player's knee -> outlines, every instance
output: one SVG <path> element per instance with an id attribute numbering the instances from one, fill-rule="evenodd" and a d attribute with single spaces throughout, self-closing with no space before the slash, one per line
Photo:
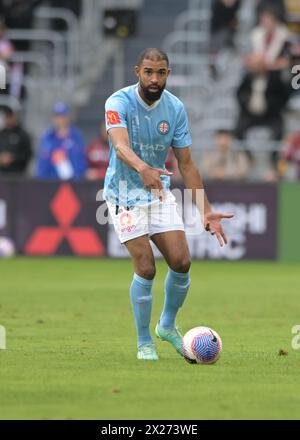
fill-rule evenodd
<path id="1" fill-rule="evenodd" d="M 156 269 L 154 265 L 150 263 L 146 263 L 141 262 L 139 265 L 138 270 L 140 276 L 145 279 L 149 280 L 153 280 L 155 277 L 156 273 Z"/>
<path id="2" fill-rule="evenodd" d="M 174 260 L 170 266 L 170 267 L 174 272 L 181 273 L 185 273 L 189 272 L 191 265 L 191 260 L 189 257 L 185 257 L 177 260 Z"/>

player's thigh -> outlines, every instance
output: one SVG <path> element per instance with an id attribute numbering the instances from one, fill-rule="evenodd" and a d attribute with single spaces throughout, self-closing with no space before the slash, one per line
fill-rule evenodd
<path id="1" fill-rule="evenodd" d="M 174 271 L 180 273 L 185 273 L 189 271 L 191 264 L 191 259 L 187 242 L 185 232 L 178 230 L 164 232 L 153 235 L 151 238 L 162 254 L 166 261 L 169 267 Z"/>
<path id="2" fill-rule="evenodd" d="M 125 244 L 129 252 L 134 265 L 135 273 L 144 278 L 150 280 L 154 278 L 156 270 L 155 267 L 155 261 L 152 249 L 150 244 L 148 235 L 146 235 L 127 241 Z"/>

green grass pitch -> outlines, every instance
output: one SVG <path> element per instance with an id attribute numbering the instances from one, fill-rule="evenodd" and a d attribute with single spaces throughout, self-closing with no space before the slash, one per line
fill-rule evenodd
<path id="1" fill-rule="evenodd" d="M 19 258 L 0 262 L 0 325 L 5 326 L 7 333 L 7 350 L 0 350 L 0 419 L 147 419 L 300 419 L 300 386 L 299 377 L 300 351 L 291 349 L 292 327 L 300 323 L 299 300 L 300 270 L 296 264 L 256 263 L 194 262 L 192 270 L 192 284 L 189 296 L 178 318 L 178 323 L 184 331 L 198 325 L 210 326 L 220 333 L 223 341 L 223 352 L 220 361 L 212 366 L 189 365 L 166 343 L 157 341 L 160 359 L 157 363 L 136 361 L 135 332 L 128 291 L 132 275 L 132 267 L 129 261 L 65 259 L 33 259 Z M 157 265 L 158 272 L 154 287 L 153 328 L 160 313 L 163 301 L 163 288 L 166 266 L 161 260 Z M 277 355 L 281 349 L 289 353 L 284 356 Z"/>

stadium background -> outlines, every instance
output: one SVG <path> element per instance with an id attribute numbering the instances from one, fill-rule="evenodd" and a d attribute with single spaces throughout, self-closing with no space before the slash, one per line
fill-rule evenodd
<path id="1" fill-rule="evenodd" d="M 72 220 L 77 226 L 90 227 L 94 231 L 87 238 L 89 244 L 81 244 L 76 250 L 63 239 L 57 244 L 36 243 L 36 228 L 53 227 L 61 225 L 50 206 L 60 187 L 56 184 L 35 181 L 39 139 L 50 124 L 52 107 L 57 100 L 70 104 L 74 122 L 83 133 L 86 147 L 98 136 L 98 130 L 104 115 L 104 101 L 113 91 L 134 82 L 133 69 L 138 53 L 147 46 L 161 47 L 169 53 L 172 67 L 168 88 L 184 100 L 189 112 L 193 137 L 193 156 L 201 168 L 202 155 L 213 150 L 215 133 L 220 129 L 235 130 L 238 114 L 237 90 L 245 71 L 242 59 L 249 49 L 249 33 L 256 23 L 258 4 L 264 2 L 242 1 L 236 14 L 236 24 L 232 45 L 224 43 L 216 49 L 212 47 L 210 31 L 212 12 L 210 1 L 186 1 L 174 2 L 165 0 L 161 2 L 124 1 L 28 2 L 25 8 L 11 2 L 3 2 L 8 25 L 15 26 L 7 29 L 3 41 L 8 40 L 15 46 L 7 61 L 2 55 L 7 68 L 7 88 L 1 93 L 0 104 L 13 108 L 31 137 L 33 152 L 25 173 L 1 172 L 0 201 L 0 236 L 11 238 L 19 254 L 37 255 L 126 256 L 122 248 L 116 250 L 117 243 L 113 240 L 110 228 L 99 228 L 94 214 L 99 206 L 95 196 L 102 185 L 102 179 L 90 179 L 83 175 L 80 184 L 62 186 L 75 194 L 63 200 L 64 206 L 72 206 L 72 197 L 79 198 L 80 208 Z M 281 140 L 272 140 L 268 127 L 251 127 L 244 140 L 234 140 L 234 151 L 250 151 L 252 161 L 246 173 L 239 179 L 238 174 L 219 179 L 203 173 L 210 193 L 210 181 L 214 181 L 212 190 L 213 202 L 225 204 L 238 215 L 229 233 L 232 239 L 230 249 L 220 254 L 209 238 L 196 237 L 192 230 L 191 244 L 193 256 L 201 258 L 258 259 L 300 260 L 299 239 L 292 233 L 299 218 L 299 204 L 295 202 L 299 195 L 297 161 L 293 163 L 284 160 L 284 149 L 289 135 L 298 132 L 300 94 L 294 90 L 284 111 L 285 130 Z M 291 41 L 297 50 L 299 7 L 297 2 L 286 2 L 286 20 L 294 33 Z M 270 159 L 272 151 L 277 151 L 277 162 L 275 166 Z M 297 62 L 293 58 L 288 69 L 292 81 L 291 69 Z M 224 186 L 229 181 L 234 181 L 234 188 Z M 30 244 L 34 234 L 35 246 Z"/>
<path id="2" fill-rule="evenodd" d="M 268 126 L 252 127 L 243 139 L 233 138 L 233 151 L 245 154 L 249 160 L 246 174 L 238 178 L 235 168 L 228 178 L 215 178 L 203 171 L 209 197 L 215 206 L 236 213 L 235 220 L 224 225 L 231 242 L 222 252 L 211 236 L 200 233 L 197 225 L 188 225 L 188 238 L 193 259 L 226 260 L 231 262 L 194 262 L 192 294 L 183 323 L 186 330 L 202 322 L 217 328 L 225 339 L 226 353 L 216 370 L 187 370 L 188 366 L 178 363 L 175 370 L 176 355 L 166 348 L 161 349 L 164 363 L 151 372 L 148 366 L 137 371 L 135 361 L 134 332 L 128 298 L 123 294 L 130 282 L 131 268 L 129 261 L 113 261 L 127 256 L 125 249 L 119 245 L 111 226 L 97 224 L 96 215 L 103 202 L 96 196 L 103 185 L 103 176 L 90 177 L 88 170 L 79 180 L 36 178 L 40 138 L 50 124 L 53 104 L 63 101 L 71 107 L 73 120 L 82 133 L 87 147 L 97 136 L 104 117 L 104 101 L 114 91 L 136 81 L 132 71 L 139 52 L 147 47 L 160 47 L 169 54 L 172 70 L 168 88 L 184 101 L 189 112 L 193 141 L 193 155 L 201 170 L 205 155 L 214 152 L 215 135 L 218 130 L 235 131 L 239 112 L 237 91 L 245 73 L 244 56 L 250 52 L 249 35 L 257 23 L 259 3 L 285 4 L 285 20 L 292 32 L 290 44 L 293 55 L 284 70 L 286 84 L 292 84 L 299 54 L 300 5 L 298 0 L 265 2 L 242 0 L 236 16 L 232 42 L 219 39 L 217 50 L 211 43 L 212 2 L 208 0 L 121 0 L 41 1 L 1 0 L 0 6 L 7 28 L 0 42 L 0 53 L 7 72 L 7 88 L 1 91 L 0 104 L 2 109 L 12 108 L 31 138 L 32 154 L 24 172 L 17 174 L 0 171 L 0 238 L 8 238 L 15 248 L 19 257 L 0 262 L 0 324 L 6 326 L 8 351 L 1 351 L 3 403 L 0 418 L 89 418 L 93 417 L 156 418 L 288 418 L 297 417 L 299 402 L 297 351 L 285 356 L 290 349 L 291 327 L 297 323 L 300 247 L 298 228 L 300 217 L 299 159 L 286 159 L 289 136 L 299 131 L 300 93 L 295 87 L 282 111 L 285 129 L 281 139 L 273 140 Z M 157 297 L 162 301 L 164 265 L 158 262 Z M 6 148 L 0 133 L 0 152 Z M 172 186 L 182 188 L 182 182 L 175 180 Z M 167 399 L 182 402 L 178 407 Z M 120 307 L 116 313 L 113 307 L 116 302 Z M 97 257 L 86 260 L 72 257 Z M 253 260 L 240 264 L 236 260 Z M 59 256 L 56 260 L 42 257 Z M 174 369 L 174 377 L 166 374 Z"/>

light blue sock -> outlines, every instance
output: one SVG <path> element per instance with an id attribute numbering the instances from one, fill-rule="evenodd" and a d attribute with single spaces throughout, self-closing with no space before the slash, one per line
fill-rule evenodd
<path id="1" fill-rule="evenodd" d="M 150 333 L 150 329 L 149 329 L 151 317 L 152 303 L 152 288 L 153 280 L 148 280 L 143 278 L 136 274 L 135 274 L 131 285 L 130 292 L 131 302 L 135 319 L 136 328 L 137 328 L 138 343 L 138 347 L 145 344 L 153 343 Z"/>
<path id="2" fill-rule="evenodd" d="M 187 295 L 190 285 L 190 273 L 179 273 L 172 271 L 170 268 L 165 282 L 165 301 L 163 311 L 160 320 L 160 325 L 164 328 L 174 328 L 175 324 L 176 316 L 180 307 L 182 306 Z"/>

